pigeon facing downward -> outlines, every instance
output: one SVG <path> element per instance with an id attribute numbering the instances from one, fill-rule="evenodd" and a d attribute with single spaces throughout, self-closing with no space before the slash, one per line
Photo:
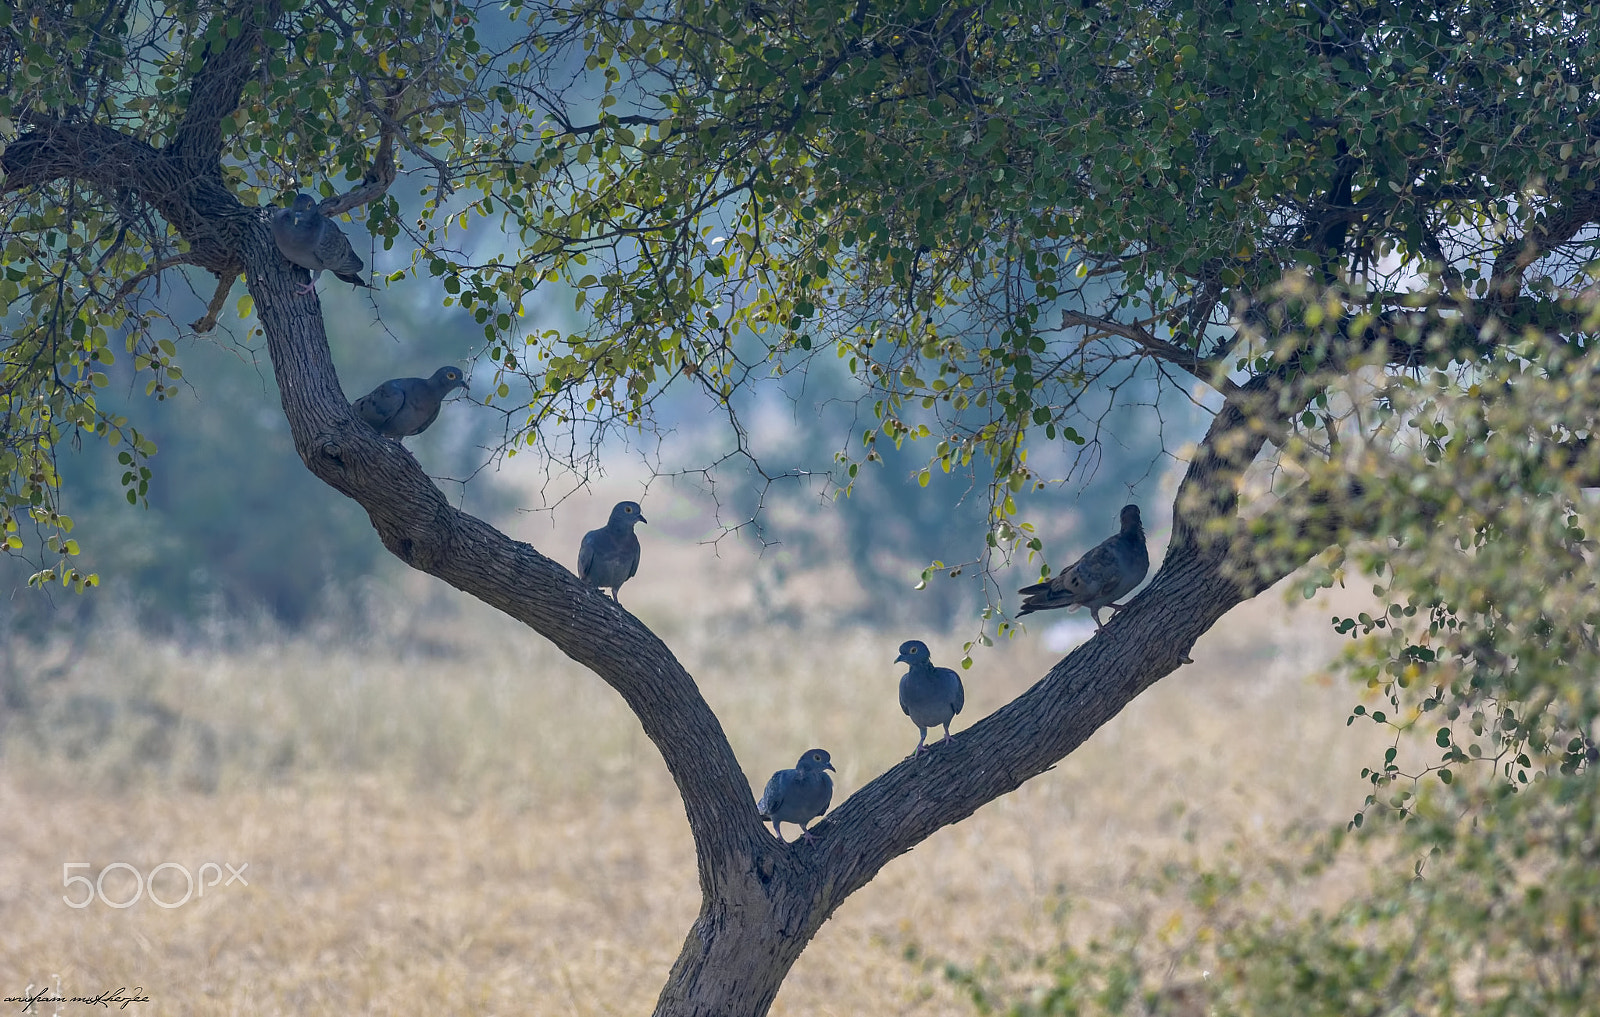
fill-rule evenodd
<path id="1" fill-rule="evenodd" d="M 1114 602 L 1137 586 L 1148 572 L 1149 560 L 1139 508 L 1129 504 L 1121 510 L 1121 531 L 1084 554 L 1079 560 L 1047 581 L 1018 590 L 1027 597 L 1017 617 L 1040 610 L 1084 606 L 1089 608 L 1098 630 L 1103 627 L 1098 611 L 1104 606 L 1119 611 L 1122 606 Z"/>
<path id="2" fill-rule="evenodd" d="M 271 225 L 274 240 L 278 248 L 287 260 L 310 271 L 310 282 L 299 284 L 298 291 L 302 295 L 311 293 L 322 270 L 331 271 L 340 279 L 358 287 L 373 288 L 359 275 L 365 265 L 354 251 L 346 237 L 336 224 L 321 214 L 318 202 L 307 194 L 297 192 L 292 207 L 278 209 L 272 214 Z"/>
<path id="3" fill-rule="evenodd" d="M 606 526 L 586 533 L 581 542 L 578 561 L 580 578 L 597 588 L 610 588 L 615 601 L 620 604 L 619 587 L 636 574 L 640 559 L 640 544 L 633 528 L 638 523 L 646 521 L 637 502 L 623 501 L 614 505 Z"/>
<path id="4" fill-rule="evenodd" d="M 942 725 L 945 733 L 940 745 L 950 740 L 950 723 L 964 706 L 964 688 L 958 673 L 952 669 L 932 665 L 927 645 L 917 639 L 902 643 L 896 661 L 908 663 L 909 670 L 902 676 L 899 687 L 899 700 L 903 711 L 919 729 L 919 741 L 911 756 L 917 756 L 928 750 L 925 743 L 928 728 Z"/>
<path id="5" fill-rule="evenodd" d="M 459 369 L 451 366 L 440 367 L 430 378 L 402 378 L 385 381 L 353 404 L 354 413 L 382 435 L 398 439 L 421 433 L 432 424 L 438 415 L 443 397 L 455 388 L 470 390 Z"/>
<path id="6" fill-rule="evenodd" d="M 806 826 L 808 822 L 824 813 L 829 806 L 833 789 L 832 781 L 825 771 L 834 770 L 827 750 L 810 749 L 801 757 L 795 768 L 780 770 L 771 776 L 757 805 L 758 815 L 772 822 L 775 835 L 782 841 L 781 823 L 788 822 L 800 825 L 802 839 L 809 842 L 815 839 Z"/>

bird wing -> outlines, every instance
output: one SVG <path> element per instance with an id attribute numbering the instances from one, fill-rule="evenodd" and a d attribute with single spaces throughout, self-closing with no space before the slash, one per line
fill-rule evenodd
<path id="1" fill-rule="evenodd" d="M 770 819 L 773 813 L 781 808 L 784 790 L 786 783 L 783 779 L 785 771 L 779 771 L 769 778 L 762 795 L 757 804 L 758 815 Z"/>
<path id="2" fill-rule="evenodd" d="M 364 267 L 364 262 L 355 253 L 347 238 L 336 224 L 330 220 L 322 218 L 313 253 L 320 267 L 328 270 L 346 281 L 353 281 L 346 277 L 354 275 L 359 282 L 359 273 Z"/>
<path id="3" fill-rule="evenodd" d="M 910 717 L 910 711 L 908 703 L 910 688 L 910 684 L 913 679 L 912 672 L 908 670 L 901 678 L 899 686 L 899 702 L 903 712 L 906 716 Z"/>
<path id="4" fill-rule="evenodd" d="M 628 548 L 630 555 L 628 574 L 628 579 L 634 577 L 637 571 L 641 556 L 641 551 L 640 544 L 635 534 L 629 533 L 630 543 Z"/>
<path id="5" fill-rule="evenodd" d="M 950 703 L 954 713 L 959 714 L 964 707 L 964 686 L 957 671 L 949 668 L 939 668 L 948 677 L 951 687 Z"/>
<path id="6" fill-rule="evenodd" d="M 1070 606 L 1085 603 L 1105 596 L 1115 590 L 1121 578 L 1121 571 L 1113 548 L 1109 540 L 1092 549 L 1076 562 L 1046 582 L 1023 588 L 1020 592 L 1040 601 L 1040 606 Z"/>
<path id="7" fill-rule="evenodd" d="M 403 387 L 390 380 L 379 385 L 371 392 L 357 400 L 353 407 L 357 415 L 378 431 L 382 433 L 406 405 L 406 394 Z"/>
<path id="8" fill-rule="evenodd" d="M 583 580 L 588 580 L 595 556 L 595 545 L 601 531 L 590 531 L 582 538 L 578 559 L 579 575 Z"/>

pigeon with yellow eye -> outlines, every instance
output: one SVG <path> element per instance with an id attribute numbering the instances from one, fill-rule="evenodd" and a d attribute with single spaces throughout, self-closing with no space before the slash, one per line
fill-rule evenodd
<path id="1" fill-rule="evenodd" d="M 928 728 L 943 725 L 944 737 L 939 744 L 950 741 L 950 724 L 964 706 L 964 688 L 958 673 L 951 668 L 933 666 L 927 645 L 918 640 L 910 640 L 901 644 L 896 662 L 908 663 L 908 671 L 902 676 L 899 687 L 899 700 L 903 711 L 919 729 L 919 742 L 911 756 L 918 756 L 928 750 L 925 741 Z"/>
<path id="2" fill-rule="evenodd" d="M 430 378 L 402 378 L 388 380 L 352 404 L 355 414 L 384 436 L 398 439 L 418 434 L 427 429 L 437 418 L 444 397 L 455 388 L 470 390 L 459 369 L 452 366 L 440 367 Z"/>
<path id="3" fill-rule="evenodd" d="M 830 803 L 833 789 L 832 781 L 825 771 L 834 771 L 828 751 L 812 748 L 803 754 L 794 768 L 776 771 L 769 780 L 757 805 L 758 815 L 771 822 L 776 836 L 782 841 L 781 823 L 789 822 L 801 826 L 801 839 L 811 843 L 815 838 L 805 825 L 826 811 Z"/>
<path id="4" fill-rule="evenodd" d="M 586 533 L 581 542 L 578 561 L 580 578 L 596 588 L 610 588 L 615 601 L 620 604 L 619 587 L 636 574 L 640 560 L 640 543 L 633 529 L 637 523 L 647 522 L 637 502 L 623 501 L 613 507 L 606 526 Z"/>

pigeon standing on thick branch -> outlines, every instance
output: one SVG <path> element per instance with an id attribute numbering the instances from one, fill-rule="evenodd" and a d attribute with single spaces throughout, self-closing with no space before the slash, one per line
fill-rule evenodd
<path id="1" fill-rule="evenodd" d="M 944 737 L 939 744 L 950 741 L 950 722 L 964 708 L 964 688 L 958 673 L 951 668 L 933 666 L 927 645 L 918 640 L 910 640 L 901 644 L 896 662 L 907 662 L 909 670 L 902 676 L 899 686 L 899 701 L 903 711 L 919 729 L 919 741 L 912 755 L 917 756 L 928 750 L 925 744 L 928 727 L 944 726 Z"/>
<path id="2" fill-rule="evenodd" d="M 1121 531 L 1095 547 L 1050 580 L 1018 590 L 1027 597 L 1018 614 L 1018 618 L 1036 611 L 1066 607 L 1088 606 L 1099 631 L 1103 626 L 1098 612 L 1104 606 L 1118 611 L 1123 606 L 1114 602 L 1138 586 L 1148 572 L 1149 560 L 1139 508 L 1128 504 L 1121 511 Z"/>
<path id="3" fill-rule="evenodd" d="M 458 387 L 470 391 L 458 367 L 446 366 L 440 368 L 429 378 L 402 378 L 385 381 L 353 404 L 355 414 L 384 436 L 398 439 L 420 433 L 433 423 L 439 412 L 442 401 L 447 393 Z"/>
<path id="4" fill-rule="evenodd" d="M 323 270 L 331 271 L 340 279 L 358 287 L 373 288 L 360 275 L 365 263 L 354 251 L 348 239 L 334 222 L 323 216 L 315 199 L 304 193 L 297 193 L 291 207 L 279 209 L 272 214 L 271 225 L 274 240 L 278 248 L 287 260 L 310 271 L 310 281 L 299 285 L 298 292 L 303 295 L 313 292 L 318 277 Z"/>
<path id="5" fill-rule="evenodd" d="M 812 748 L 801 757 L 795 768 L 780 770 L 771 776 L 757 805 L 758 815 L 772 822 L 775 835 L 782 841 L 781 822 L 791 822 L 800 826 L 802 839 L 809 842 L 815 839 L 805 824 L 827 811 L 833 790 L 832 780 L 825 771 L 834 770 L 828 751 Z"/>
<path id="6" fill-rule="evenodd" d="M 581 542 L 578 561 L 580 578 L 597 588 L 610 588 L 614 600 L 620 604 L 619 587 L 636 574 L 640 559 L 640 543 L 633 529 L 637 523 L 646 522 L 639 505 L 632 501 L 622 501 L 613 507 L 606 526 L 586 533 Z"/>

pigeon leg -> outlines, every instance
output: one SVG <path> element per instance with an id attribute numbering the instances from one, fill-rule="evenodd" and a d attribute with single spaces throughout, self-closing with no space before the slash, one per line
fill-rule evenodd
<path id="1" fill-rule="evenodd" d="M 1104 626 L 1098 613 L 1099 608 L 1091 608 L 1091 614 L 1096 625 L 1097 632 L 1103 630 Z"/>
<path id="2" fill-rule="evenodd" d="M 773 827 L 775 835 L 780 842 L 785 842 L 781 832 L 781 821 L 773 820 Z"/>
<path id="3" fill-rule="evenodd" d="M 314 292 L 315 288 L 315 278 L 305 283 L 296 285 L 295 292 L 299 295 L 308 295 Z"/>
<path id="4" fill-rule="evenodd" d="M 803 825 L 801 839 L 807 843 L 814 843 L 817 838 Z"/>
<path id="5" fill-rule="evenodd" d="M 951 740 L 950 728 L 948 722 L 944 726 L 944 735 L 939 744 L 945 744 Z"/>
<path id="6" fill-rule="evenodd" d="M 923 754 L 927 749 L 924 744 L 926 737 L 927 729 L 923 727 L 919 727 L 919 741 L 913 752 L 908 758 L 915 758 Z"/>

